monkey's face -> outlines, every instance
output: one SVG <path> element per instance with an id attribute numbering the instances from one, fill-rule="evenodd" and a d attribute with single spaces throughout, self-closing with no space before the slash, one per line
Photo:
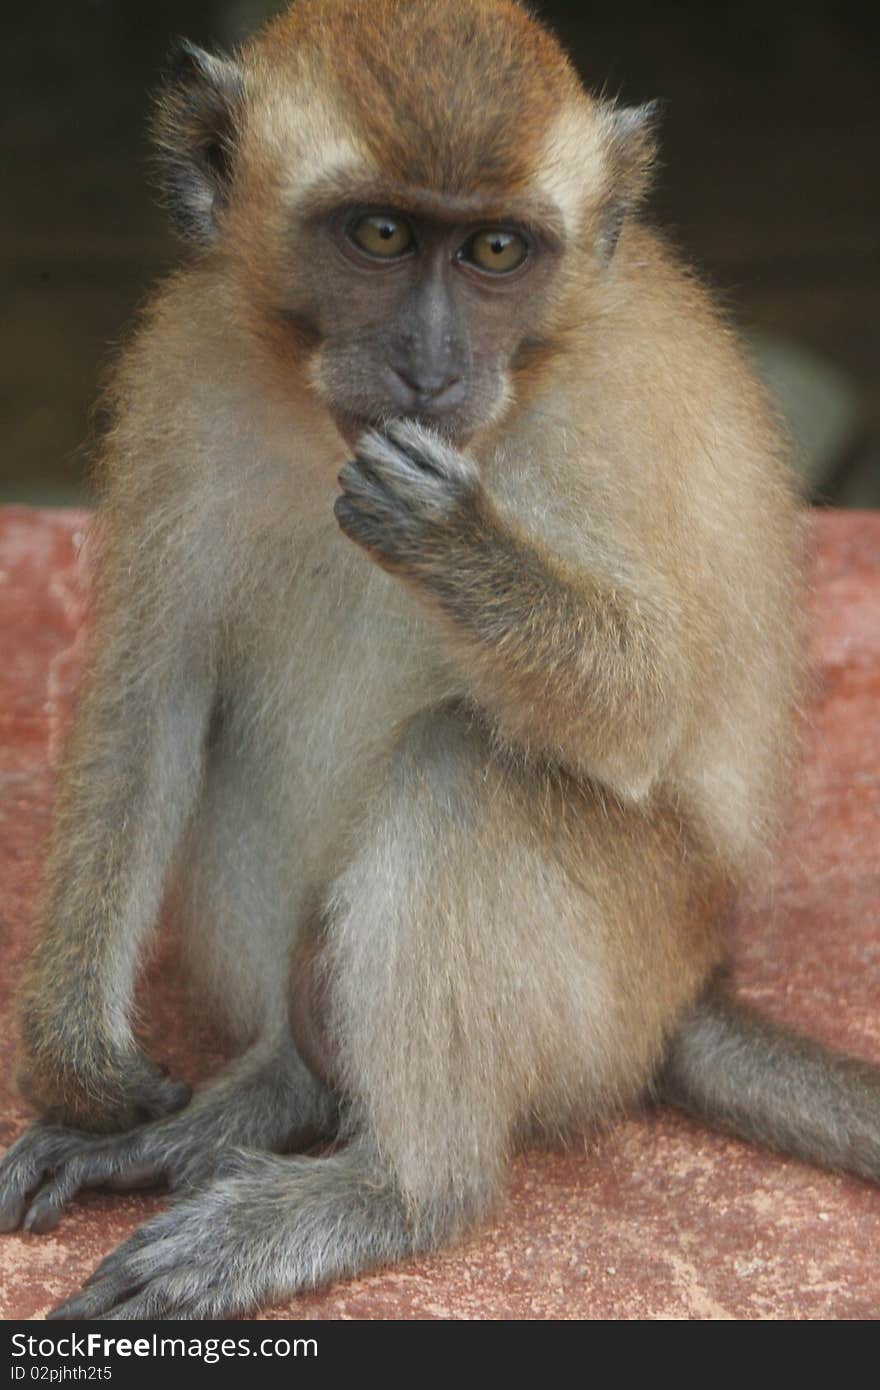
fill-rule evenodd
<path id="1" fill-rule="evenodd" d="M 652 154 L 649 107 L 624 111 L 586 97 L 559 46 L 515 4 L 381 0 L 302 0 L 234 59 L 220 59 L 186 44 L 159 106 L 156 130 L 165 193 L 180 229 L 211 257 L 231 292 L 223 306 L 235 320 L 246 323 L 295 391 L 310 386 L 348 440 L 391 419 L 415 418 L 458 444 L 500 417 L 514 400 L 539 389 L 542 370 L 590 314 L 586 296 L 612 256 L 624 217 L 645 190 Z"/>
<path id="2" fill-rule="evenodd" d="M 459 443 L 499 416 L 511 398 L 510 369 L 533 338 L 542 317 L 563 241 L 547 209 L 482 207 L 474 200 L 450 200 L 408 188 L 370 188 L 361 196 L 319 207 L 303 222 L 301 251 L 313 265 L 305 295 L 300 290 L 290 311 L 295 328 L 307 328 L 312 350 L 309 378 L 346 439 L 353 440 L 367 427 L 398 418 L 415 418 Z"/>

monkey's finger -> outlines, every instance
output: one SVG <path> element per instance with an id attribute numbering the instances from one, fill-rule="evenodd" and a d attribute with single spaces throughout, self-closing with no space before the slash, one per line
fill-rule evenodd
<path id="1" fill-rule="evenodd" d="M 0 1233 L 7 1233 L 17 1229 L 20 1225 L 26 1208 L 29 1195 L 39 1184 L 43 1175 L 43 1170 L 32 1165 L 23 1165 L 14 1161 L 0 1169 Z"/>
<path id="2" fill-rule="evenodd" d="M 368 473 L 372 480 L 387 493 L 416 511 L 447 509 L 450 501 L 459 492 L 458 481 L 445 466 L 425 455 L 414 456 L 396 445 L 392 440 L 380 435 L 372 435 L 365 440 L 363 452 L 356 457 L 356 468 Z"/>
<path id="3" fill-rule="evenodd" d="M 393 507 L 399 511 L 401 506 L 409 512 L 420 516 L 441 518 L 448 512 L 450 504 L 457 496 L 455 489 L 444 475 L 426 471 L 416 466 L 404 454 L 396 453 L 370 470 L 374 493 L 389 498 Z"/>
<path id="4" fill-rule="evenodd" d="M 338 475 L 337 480 L 344 496 L 357 503 L 366 510 L 375 512 L 377 515 L 389 512 L 394 504 L 389 490 L 370 468 L 353 460 L 343 466 Z"/>
<path id="5" fill-rule="evenodd" d="M 427 525 L 443 524 L 462 499 L 462 493 L 446 479 L 438 475 L 429 475 L 414 467 L 401 454 L 396 462 L 375 468 L 355 460 L 344 466 L 338 477 L 344 498 L 360 516 L 380 529 L 368 538 L 366 532 L 354 531 L 340 521 L 346 533 L 361 543 L 373 546 L 386 557 L 401 544 L 414 542 L 418 532 Z"/>
<path id="6" fill-rule="evenodd" d="M 364 440 L 364 451 L 357 463 L 357 468 L 368 469 L 377 487 L 384 489 L 397 513 L 416 520 L 418 524 L 446 524 L 453 513 L 477 491 L 479 480 L 476 470 L 470 460 L 435 437 L 430 436 L 430 445 L 412 454 L 387 437 L 373 435 Z M 401 439 L 410 437 L 401 433 Z"/>
<path id="7" fill-rule="evenodd" d="M 114 1271 L 100 1279 L 93 1279 L 77 1294 L 58 1305 L 47 1316 L 47 1320 L 84 1320 L 97 1318 L 150 1319 L 185 1316 L 180 1310 L 200 1278 L 196 1269 L 179 1265 L 168 1270 L 161 1270 L 162 1258 L 158 1251 L 148 1252 L 142 1256 L 132 1255 L 118 1264 Z M 158 1255 L 155 1263 L 160 1268 L 151 1268 L 150 1254 Z"/>
<path id="8" fill-rule="evenodd" d="M 437 432 L 422 424 L 410 419 L 402 418 L 389 422 L 387 432 L 388 438 L 421 468 L 443 475 L 447 474 L 450 455 L 457 452 L 441 438 Z"/>
<path id="9" fill-rule="evenodd" d="M 152 1320 L 161 1319 L 178 1321 L 188 1317 L 172 1300 L 172 1296 L 163 1287 L 150 1285 L 146 1289 L 132 1297 L 110 1308 L 107 1312 L 100 1315 L 101 1320 Z"/>
<path id="10" fill-rule="evenodd" d="M 209 1274 L 207 1285 L 202 1287 L 206 1276 L 196 1267 L 184 1265 L 165 1275 L 155 1278 L 131 1296 L 118 1301 L 99 1316 L 108 1320 L 151 1320 L 159 1318 L 178 1320 L 187 1320 L 197 1318 L 214 1318 L 230 1310 L 222 1291 L 214 1287 Z"/>
<path id="11" fill-rule="evenodd" d="M 334 508 L 336 518 L 341 530 L 352 541 L 363 549 L 374 563 L 390 573 L 396 573 L 406 562 L 408 553 L 412 551 L 411 540 L 397 518 L 378 518 L 364 515 L 355 507 L 350 506 L 345 498 L 339 498 Z"/>
<path id="12" fill-rule="evenodd" d="M 383 448 L 378 450 L 379 458 L 388 458 L 390 450 L 398 458 L 403 458 L 423 475 L 427 474 L 459 490 L 466 491 L 479 483 L 479 473 L 473 460 L 442 438 L 439 434 L 414 420 L 403 419 L 390 422 Z M 367 442 L 364 457 L 372 462 L 375 446 L 371 437 Z"/>
<path id="13" fill-rule="evenodd" d="M 455 453 L 436 433 L 413 421 L 397 420 L 389 422 L 384 432 L 376 429 L 368 430 L 357 443 L 355 457 L 366 462 L 381 472 L 383 468 L 393 468 L 402 464 L 417 472 L 433 474 L 437 479 L 448 476 L 449 455 Z"/>
<path id="14" fill-rule="evenodd" d="M 428 480 L 425 475 L 404 461 L 399 467 L 386 469 L 383 475 L 354 460 L 342 469 L 338 479 L 344 493 L 339 501 L 349 505 L 336 508 L 337 521 L 348 536 L 389 561 L 399 556 L 401 547 L 414 542 L 420 529 L 426 524 L 443 523 L 458 497 L 440 477 Z"/>
<path id="15" fill-rule="evenodd" d="M 395 502 L 379 485 L 350 478 L 343 482 L 340 474 L 340 485 L 344 488 L 339 500 L 345 502 L 351 512 L 371 522 L 378 527 L 391 525 L 400 514 L 400 504 Z"/>
<path id="16" fill-rule="evenodd" d="M 370 470 L 381 479 L 394 478 L 399 475 L 425 478 L 426 473 L 440 480 L 444 475 L 444 470 L 439 459 L 435 461 L 428 449 L 410 450 L 405 436 L 398 441 L 391 433 L 391 426 L 387 435 L 373 429 L 361 438 L 355 450 L 355 462 L 359 467 Z"/>
<path id="17" fill-rule="evenodd" d="M 259 1278 L 255 1281 L 247 1270 L 235 1270 L 210 1261 L 205 1265 L 182 1264 L 169 1273 L 153 1279 L 141 1289 L 120 1301 L 98 1316 L 108 1320 L 147 1320 L 157 1318 L 180 1320 L 206 1320 L 234 1316 L 247 1311 L 260 1303 L 263 1296 L 268 1296 L 271 1290 L 262 1287 Z"/>
<path id="18" fill-rule="evenodd" d="M 166 1075 L 159 1074 L 150 1079 L 150 1084 L 138 1098 L 138 1104 L 146 1120 L 159 1119 L 183 1109 L 189 1102 L 192 1096 L 192 1087 L 186 1082 L 174 1080 Z"/>
<path id="19" fill-rule="evenodd" d="M 54 1229 L 58 1224 L 65 1208 L 81 1189 L 90 1186 L 95 1186 L 106 1179 L 106 1162 L 99 1165 L 96 1172 L 87 1158 L 75 1157 L 57 1168 L 30 1199 L 22 1224 L 22 1229 L 29 1234 L 44 1234 Z"/>
<path id="20" fill-rule="evenodd" d="M 184 1320 L 210 1320 L 235 1316 L 257 1306 L 261 1300 L 256 1296 L 236 1292 L 235 1286 L 226 1280 L 221 1288 L 210 1284 L 203 1290 L 193 1291 L 192 1286 L 195 1271 L 181 1271 L 182 1280 L 162 1284 L 155 1290 L 150 1286 L 141 1293 L 122 1303 L 113 1310 L 103 1315 L 105 1320 L 145 1320 L 159 1316 L 177 1321 Z M 149 1310 L 158 1298 L 164 1300 L 161 1313 L 153 1312 Z"/>
<path id="21" fill-rule="evenodd" d="M 338 497 L 334 505 L 334 514 L 341 529 L 349 538 L 368 550 L 384 555 L 389 549 L 389 529 L 382 519 L 365 514 L 345 497 Z"/>

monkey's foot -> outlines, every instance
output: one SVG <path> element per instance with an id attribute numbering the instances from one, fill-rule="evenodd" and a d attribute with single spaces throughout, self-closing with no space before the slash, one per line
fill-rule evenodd
<path id="1" fill-rule="evenodd" d="M 180 1202 L 144 1226 L 101 1263 L 81 1291 L 49 1313 L 49 1319 L 184 1319 L 215 1318 L 239 1314 L 268 1301 L 275 1292 L 268 1255 L 271 1243 L 270 1227 L 260 1222 L 257 1210 L 248 1219 L 248 1206 L 255 1194 L 251 1180 L 231 1178 Z M 240 1155 L 251 1164 L 259 1161 L 259 1155 Z M 276 1234 L 282 1213 L 276 1210 L 275 1223 Z"/>
<path id="2" fill-rule="evenodd" d="M 81 1291 L 49 1314 L 50 1319 L 195 1319 L 233 1316 L 317 1285 L 404 1256 L 419 1244 L 390 1185 L 374 1171 L 365 1172 L 351 1148 L 339 1154 L 317 1159 L 282 1158 L 242 1151 L 231 1156 L 228 1174 L 149 1222 L 102 1262 Z"/>

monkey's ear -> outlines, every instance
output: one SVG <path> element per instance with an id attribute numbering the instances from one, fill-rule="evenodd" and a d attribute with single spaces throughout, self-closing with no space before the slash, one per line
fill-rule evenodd
<path id="1" fill-rule="evenodd" d="M 243 77 L 240 67 L 232 60 L 211 54 L 182 39 L 174 50 L 164 85 L 158 96 L 153 125 L 153 138 L 157 149 L 160 189 L 181 234 L 206 245 L 217 237 L 217 216 L 227 201 L 232 182 L 243 100 Z"/>
<path id="2" fill-rule="evenodd" d="M 601 113 L 605 129 L 611 176 L 610 195 L 604 211 L 600 240 L 602 250 L 609 261 L 613 254 L 626 216 L 639 206 L 650 188 L 656 156 L 656 129 L 662 109 L 658 100 L 635 107 L 619 107 L 609 102 L 602 103 Z"/>

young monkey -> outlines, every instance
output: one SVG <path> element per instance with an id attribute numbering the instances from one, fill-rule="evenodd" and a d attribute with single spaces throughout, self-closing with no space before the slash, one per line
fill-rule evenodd
<path id="1" fill-rule="evenodd" d="M 511 0 L 300 0 L 229 61 L 186 46 L 158 110 L 157 131 L 167 198 L 194 251 L 186 267 L 161 288 L 118 369 L 99 530 L 97 641 L 63 777 L 37 947 L 22 992 L 24 1090 L 44 1118 L 8 1152 L 0 1170 L 0 1225 L 45 1232 L 80 1187 L 168 1178 L 184 1195 L 121 1247 L 55 1316 L 153 1318 L 227 1315 L 449 1240 L 498 1196 L 512 1148 L 536 1136 L 581 1132 L 653 1090 L 729 1129 L 821 1163 L 880 1178 L 880 1073 L 750 1017 L 712 983 L 724 958 L 723 921 L 733 892 L 754 871 L 786 781 L 799 665 L 798 523 L 780 441 L 735 343 L 698 286 L 637 214 L 652 162 L 651 108 L 621 109 L 585 94 L 555 40 Z M 144 1056 L 132 1033 L 133 984 L 173 868 L 194 976 L 241 1042 L 239 1060 L 192 1098 Z M 337 1133 L 344 1143 L 322 1157 L 279 1156 Z"/>

